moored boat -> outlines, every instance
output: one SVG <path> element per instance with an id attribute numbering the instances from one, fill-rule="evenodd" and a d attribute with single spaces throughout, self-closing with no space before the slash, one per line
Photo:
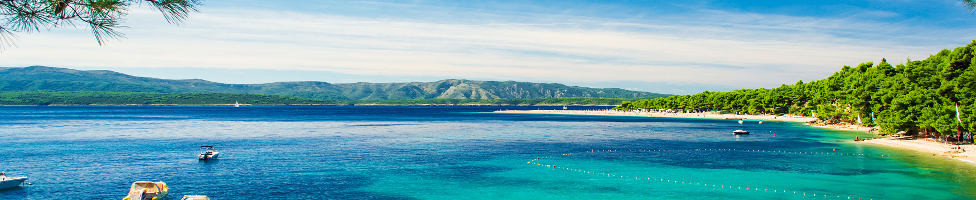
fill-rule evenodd
<path id="1" fill-rule="evenodd" d="M 204 195 L 184 195 L 181 200 L 210 200 L 210 198 Z"/>
<path id="2" fill-rule="evenodd" d="M 215 150 L 214 146 L 201 146 L 201 151 L 199 155 L 198 156 L 199 160 L 210 160 L 218 158 L 219 154 L 220 153 Z"/>
<path id="3" fill-rule="evenodd" d="M 165 199 L 168 194 L 169 189 L 165 182 L 137 181 L 132 184 L 129 192 L 127 196 L 122 200 L 158 200 Z"/>
<path id="4" fill-rule="evenodd" d="M 0 190 L 7 189 L 15 188 L 20 186 L 24 182 L 29 178 L 25 177 L 7 177 L 4 172 L 0 172 Z"/>
<path id="5" fill-rule="evenodd" d="M 749 132 L 744 130 L 735 130 L 734 132 L 733 130 L 733 135 L 744 135 L 749 134 Z"/>

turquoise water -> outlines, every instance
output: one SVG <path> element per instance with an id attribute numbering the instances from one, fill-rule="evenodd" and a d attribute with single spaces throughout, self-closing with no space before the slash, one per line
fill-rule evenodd
<path id="1" fill-rule="evenodd" d="M 175 197 L 187 194 L 205 194 L 216 199 L 666 199 L 973 199 L 975 170 L 971 166 L 927 155 L 848 143 L 855 133 L 824 130 L 795 123 L 767 122 L 762 125 L 749 121 L 741 126 L 731 120 L 517 114 L 487 113 L 499 109 L 538 109 L 534 107 L 281 106 L 273 107 L 81 107 L 0 107 L 0 168 L 9 174 L 30 176 L 32 185 L 17 189 L 0 191 L 0 199 L 52 199 L 70 196 L 77 199 L 121 199 L 132 181 L 147 180 L 168 182 Z M 214 145 L 223 153 L 218 161 L 200 162 L 195 157 L 199 145 Z M 754 132 L 737 138 L 729 132 L 742 128 Z"/>

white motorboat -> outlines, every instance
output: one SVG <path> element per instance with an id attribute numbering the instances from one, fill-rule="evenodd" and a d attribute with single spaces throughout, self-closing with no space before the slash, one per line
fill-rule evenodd
<path id="1" fill-rule="evenodd" d="M 7 177 L 4 172 L 0 172 L 0 190 L 14 188 L 21 186 L 21 184 L 27 180 L 29 179 L 26 177 Z"/>
<path id="2" fill-rule="evenodd" d="M 201 151 L 199 155 L 198 156 L 199 160 L 208 160 L 217 159 L 219 155 L 219 151 L 218 153 L 214 148 L 214 146 L 201 146 Z"/>
<path id="3" fill-rule="evenodd" d="M 210 198 L 204 195 L 184 195 L 181 200 L 210 200 Z"/>
<path id="4" fill-rule="evenodd" d="M 137 181 L 132 184 L 129 192 L 127 196 L 122 200 L 158 200 L 165 199 L 168 194 L 169 187 L 163 182 Z"/>

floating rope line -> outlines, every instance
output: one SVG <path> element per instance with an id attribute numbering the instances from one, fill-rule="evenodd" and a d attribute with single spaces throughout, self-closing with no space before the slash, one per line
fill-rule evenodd
<path id="1" fill-rule="evenodd" d="M 820 197 L 827 198 L 844 199 L 873 200 L 873 198 L 855 197 L 857 196 L 830 194 L 819 194 L 815 193 L 780 189 L 753 187 L 737 185 L 713 184 L 697 182 L 695 181 L 679 180 L 664 178 L 652 177 L 628 176 L 576 168 L 563 167 L 552 164 L 549 164 L 538 162 L 544 158 L 552 158 L 550 157 L 538 157 L 527 162 L 527 164 L 549 168 L 556 170 L 562 170 L 584 174 L 604 176 L 614 178 L 629 179 L 633 178 L 634 181 L 638 181 L 676 184 L 706 187 L 718 189 L 738 190 L 742 191 L 765 192 L 780 194 L 791 194 L 799 196 Z"/>
<path id="2" fill-rule="evenodd" d="M 773 150 L 751 149 L 716 148 L 701 148 L 697 149 L 626 149 L 622 150 L 614 149 L 592 149 L 586 152 L 590 153 L 599 152 L 690 152 L 695 151 L 699 152 L 703 151 L 746 152 L 777 153 L 791 155 L 820 155 L 841 156 L 864 157 L 876 157 L 885 158 L 890 156 L 882 154 L 869 154 L 853 153 L 837 152 L 837 148 L 832 152 L 801 151 L 791 151 Z M 572 155 L 575 153 L 567 153 L 561 155 Z"/>

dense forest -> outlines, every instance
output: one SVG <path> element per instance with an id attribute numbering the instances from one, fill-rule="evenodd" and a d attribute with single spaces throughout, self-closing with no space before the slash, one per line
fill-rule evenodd
<path id="1" fill-rule="evenodd" d="M 0 92 L 0 105 L 151 105 L 155 104 L 176 105 L 200 105 L 231 104 L 238 102 L 242 104 L 263 105 L 327 104 L 343 105 L 356 104 L 393 105 L 526 105 L 616 105 L 631 99 L 613 98 L 570 97 L 560 98 L 532 99 L 418 99 L 396 100 L 378 100 L 374 101 L 358 100 L 323 100 L 273 95 L 248 94 L 208 93 L 158 93 L 124 92 L 74 91 L 19 91 L 15 92 Z"/>
<path id="2" fill-rule="evenodd" d="M 862 118 L 860 125 L 877 126 L 882 133 L 892 133 L 899 132 L 950 135 L 960 131 L 971 132 L 976 131 L 976 68 L 976 40 L 968 45 L 951 50 L 943 50 L 924 60 L 914 61 L 908 60 L 903 64 L 893 66 L 883 59 L 880 63 L 867 62 L 853 67 L 847 66 L 825 79 L 805 83 L 801 81 L 771 89 L 742 89 L 726 92 L 704 92 L 696 94 L 624 102 L 614 109 L 628 110 L 639 109 L 668 109 L 684 111 L 721 111 L 733 113 L 814 116 L 826 123 L 858 123 L 858 118 Z M 956 105 L 961 112 L 961 123 L 957 120 Z"/>

